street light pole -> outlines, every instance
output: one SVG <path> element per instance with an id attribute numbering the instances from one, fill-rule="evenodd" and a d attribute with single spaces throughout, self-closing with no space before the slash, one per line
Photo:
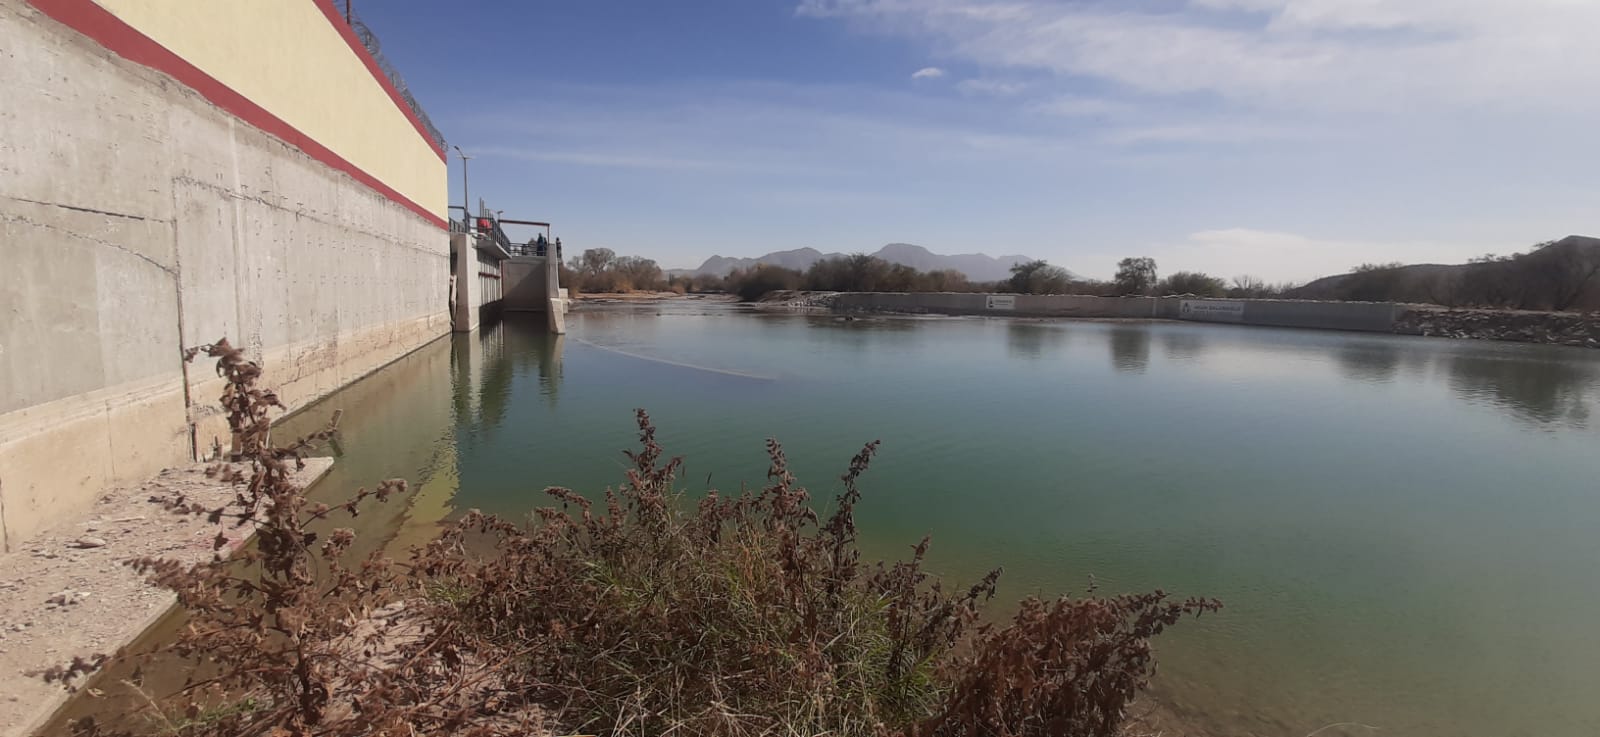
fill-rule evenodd
<path id="1" fill-rule="evenodd" d="M 467 163 L 472 157 L 465 154 L 457 145 L 452 146 L 457 152 L 463 163 L 463 204 L 464 220 L 469 222 L 473 216 L 470 210 L 470 202 L 468 196 L 468 168 Z"/>

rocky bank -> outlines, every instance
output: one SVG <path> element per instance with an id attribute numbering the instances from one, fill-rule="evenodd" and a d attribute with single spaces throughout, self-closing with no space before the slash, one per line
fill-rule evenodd
<path id="1" fill-rule="evenodd" d="M 1565 345 L 1579 347 L 1600 348 L 1600 313 L 1561 313 L 1428 308 L 1424 307 L 1406 311 L 1396 322 L 1395 333 L 1411 335 Z"/>

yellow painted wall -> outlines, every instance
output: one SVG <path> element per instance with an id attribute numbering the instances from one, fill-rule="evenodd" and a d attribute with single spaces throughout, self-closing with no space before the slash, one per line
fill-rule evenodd
<path id="1" fill-rule="evenodd" d="M 404 114 L 313 0 L 95 0 L 98 4 L 134 28 L 440 218 L 448 218 L 446 165 Z"/>

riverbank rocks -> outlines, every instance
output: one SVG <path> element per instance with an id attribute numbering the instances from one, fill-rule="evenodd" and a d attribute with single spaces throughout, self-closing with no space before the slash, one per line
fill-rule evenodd
<path id="1" fill-rule="evenodd" d="M 759 302 L 764 306 L 797 309 L 830 309 L 835 308 L 839 292 L 814 292 L 787 290 L 779 290 L 764 295 Z"/>
<path id="2" fill-rule="evenodd" d="M 1395 333 L 1413 335 L 1563 345 L 1581 347 L 1600 348 L 1600 313 L 1563 313 L 1419 308 L 1406 311 L 1396 322 Z"/>

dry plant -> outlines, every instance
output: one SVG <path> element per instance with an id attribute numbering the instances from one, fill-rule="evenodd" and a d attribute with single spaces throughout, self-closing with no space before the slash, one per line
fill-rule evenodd
<path id="1" fill-rule="evenodd" d="M 472 511 L 398 567 L 379 551 L 359 561 L 347 560 L 355 534 L 346 528 L 319 535 L 328 520 L 405 491 L 404 481 L 388 481 L 337 506 L 309 503 L 291 478 L 307 452 L 326 432 L 275 448 L 268 431 L 277 396 L 255 385 L 261 370 L 223 340 L 203 349 L 227 381 L 223 399 L 242 464 L 213 469 L 239 488 L 233 503 L 216 510 L 178 499 L 175 510 L 255 529 L 259 543 L 234 556 L 191 567 L 149 558 L 131 563 L 176 594 L 190 621 L 170 648 L 195 664 L 195 675 L 180 693 L 151 707 L 155 713 L 180 717 L 77 726 L 89 734 L 264 735 L 502 735 L 542 733 L 545 712 L 568 731 L 612 735 L 701 735 L 1108 736 L 1118 733 L 1129 703 L 1145 688 L 1154 668 L 1149 640 L 1183 616 L 1217 609 L 1213 600 L 1170 601 L 1164 593 L 1025 601 L 1009 625 L 982 624 L 982 608 L 994 595 L 999 569 L 964 589 L 949 590 L 923 569 L 927 538 L 903 562 L 863 564 L 856 544 L 858 485 L 879 445 L 870 442 L 852 460 L 828 515 L 819 516 L 776 441 L 768 441 L 768 481 L 761 489 L 689 500 L 676 485 L 681 459 L 665 457 L 647 413 L 637 412 L 640 444 L 624 482 L 597 503 L 567 488 L 546 489 L 558 503 L 520 524 Z M 47 674 L 54 679 L 82 675 L 102 663 L 90 658 Z"/>

